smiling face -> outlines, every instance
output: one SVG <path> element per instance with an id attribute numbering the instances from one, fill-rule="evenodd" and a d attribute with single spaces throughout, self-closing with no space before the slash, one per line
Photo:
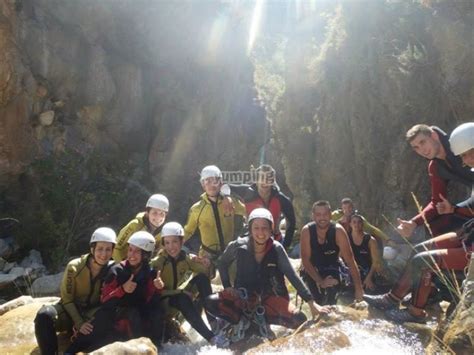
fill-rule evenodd
<path id="1" fill-rule="evenodd" d="M 354 231 L 358 233 L 361 233 L 363 230 L 363 223 L 362 219 L 357 216 L 353 216 L 351 219 L 350 224 L 352 231 Z"/>
<path id="2" fill-rule="evenodd" d="M 313 219 L 319 228 L 324 229 L 328 228 L 330 224 L 331 218 L 331 210 L 329 206 L 315 206 L 312 213 Z"/>
<path id="3" fill-rule="evenodd" d="M 474 168 L 474 148 L 471 149 L 461 154 L 460 155 L 464 164 L 472 168 Z"/>
<path id="4" fill-rule="evenodd" d="M 437 134 L 434 131 L 431 135 L 427 135 L 423 133 L 420 133 L 414 138 L 409 142 L 414 151 L 419 155 L 430 160 L 433 159 L 439 155 L 441 150 L 441 144 L 439 141 Z"/>
<path id="5" fill-rule="evenodd" d="M 129 245 L 127 255 L 127 259 L 132 267 L 135 267 L 140 265 L 143 259 L 142 251 L 143 250 L 133 245 Z"/>
<path id="6" fill-rule="evenodd" d="M 114 244 L 109 242 L 96 242 L 94 247 L 91 247 L 91 253 L 96 263 L 100 265 L 106 265 L 109 261 L 111 259 L 114 246 Z"/>
<path id="7" fill-rule="evenodd" d="M 211 197 L 215 197 L 219 194 L 222 183 L 221 179 L 216 177 L 209 177 L 201 181 L 201 185 L 206 194 Z"/>
<path id="8" fill-rule="evenodd" d="M 275 181 L 275 175 L 273 171 L 268 171 L 270 172 L 260 172 L 258 173 L 257 184 L 256 182 L 259 193 L 268 194 L 270 191 Z"/>
<path id="9" fill-rule="evenodd" d="M 183 241 L 182 237 L 178 236 L 167 236 L 162 239 L 163 241 L 163 245 L 165 250 L 171 257 L 176 258 L 179 254 L 181 250 L 183 243 Z"/>
<path id="10" fill-rule="evenodd" d="M 166 212 L 160 209 L 156 208 L 148 208 L 150 209 L 146 212 L 149 222 L 156 228 L 157 228 L 163 224 L 165 220 L 166 216 Z"/>
<path id="11" fill-rule="evenodd" d="M 263 218 L 257 218 L 253 220 L 252 219 L 251 228 L 251 234 L 255 242 L 259 245 L 264 245 L 271 236 L 272 233 L 270 223 L 269 221 Z"/>

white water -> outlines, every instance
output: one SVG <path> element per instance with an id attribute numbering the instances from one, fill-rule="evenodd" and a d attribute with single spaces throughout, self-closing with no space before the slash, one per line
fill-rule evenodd
<path id="1" fill-rule="evenodd" d="M 371 319 L 373 320 L 349 321 L 343 321 L 325 329 L 327 331 L 344 333 L 349 339 L 351 345 L 332 352 L 326 350 L 327 342 L 323 336 L 319 337 L 314 337 L 310 334 L 304 337 L 304 341 L 290 341 L 285 345 L 263 350 L 258 354 L 279 354 L 281 355 L 306 354 L 381 354 L 385 353 L 392 354 L 421 354 L 425 352 L 424 347 L 419 338 L 416 334 L 408 331 L 402 327 L 380 319 Z M 189 344 L 165 344 L 159 354 L 174 355 L 185 355 L 202 354 L 211 355 L 234 354 L 231 350 L 219 349 L 210 345 L 195 332 L 188 328 L 186 330 L 193 343 Z M 290 331 L 280 327 L 276 327 L 272 326 L 272 330 L 279 336 L 287 335 Z"/>

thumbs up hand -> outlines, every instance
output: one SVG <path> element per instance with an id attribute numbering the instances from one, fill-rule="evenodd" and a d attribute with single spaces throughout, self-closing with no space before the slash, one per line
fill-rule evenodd
<path id="1" fill-rule="evenodd" d="M 122 286 L 122 287 L 126 293 L 133 293 L 137 286 L 137 283 L 133 281 L 134 276 L 132 273 L 130 277 Z"/>
<path id="2" fill-rule="evenodd" d="M 164 288 L 164 283 L 162 279 L 161 278 L 161 271 L 159 270 L 158 269 L 156 277 L 153 281 L 155 288 L 158 288 L 156 289 L 160 290 Z"/>
<path id="3" fill-rule="evenodd" d="M 439 196 L 441 200 L 441 202 L 438 202 L 436 205 L 437 212 L 440 214 L 449 214 L 454 212 L 454 206 L 441 194 L 439 194 Z"/>

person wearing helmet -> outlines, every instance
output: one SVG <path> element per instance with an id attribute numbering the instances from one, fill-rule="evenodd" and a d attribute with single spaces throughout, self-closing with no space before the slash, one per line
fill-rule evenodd
<path id="1" fill-rule="evenodd" d="M 362 301 L 363 292 L 363 288 L 358 267 L 355 261 L 353 252 L 350 245 L 349 239 L 345 230 L 341 225 L 331 222 L 331 208 L 329 202 L 324 200 L 320 200 L 315 202 L 312 207 L 312 213 L 313 221 L 307 224 L 302 228 L 301 235 L 301 248 L 300 252 L 302 261 L 302 276 L 317 303 L 333 305 L 336 304 L 341 285 L 341 269 L 340 256 L 349 269 L 354 288 L 355 296 L 355 301 Z"/>
<path id="2" fill-rule="evenodd" d="M 474 181 L 474 172 L 468 167 L 463 166 L 462 159 L 454 154 L 451 148 L 447 134 L 437 127 L 418 124 L 408 130 L 406 134 L 406 139 L 417 154 L 429 160 L 428 170 L 431 186 L 431 202 L 424 207 L 422 212 L 409 220 L 398 219 L 397 231 L 404 237 L 410 237 L 413 233 L 416 227 L 424 225 L 424 220 L 428 221 L 433 237 L 452 230 L 453 226 L 459 227 L 464 223 L 466 219 L 461 217 L 457 214 L 445 214 L 441 215 L 438 211 L 437 205 L 444 202 L 448 198 L 447 191 L 447 186 L 449 182 L 454 182 L 471 188 Z"/>
<path id="3" fill-rule="evenodd" d="M 132 338 L 144 336 L 149 337 L 156 346 L 160 346 L 162 334 L 162 310 L 159 304 L 160 293 L 164 286 L 159 273 L 152 270 L 149 264 L 151 256 L 155 249 L 155 238 L 149 233 L 145 231 L 138 231 L 131 235 L 128 241 L 127 259 L 111 267 L 104 281 L 100 299 L 102 304 L 91 323 L 93 327 L 91 332 L 86 334 L 79 334 L 65 353 L 76 353 L 82 351 L 91 351 L 98 348 L 115 339 L 118 335 L 113 333 L 114 327 L 120 334 L 119 338 L 127 340 Z"/>
<path id="4" fill-rule="evenodd" d="M 252 184 L 228 184 L 230 189 L 229 194 L 235 194 L 244 201 L 247 214 L 250 214 L 255 208 L 264 207 L 271 211 L 274 221 L 274 226 L 273 237 L 278 241 L 282 243 L 287 251 L 291 245 L 295 231 L 296 219 L 293 205 L 290 199 L 284 194 L 280 190 L 276 182 L 276 174 L 274 168 L 266 163 L 257 168 L 256 173 L 256 181 Z M 284 239 L 280 229 L 280 221 L 282 214 L 286 223 L 285 225 L 286 229 Z"/>
<path id="5" fill-rule="evenodd" d="M 118 235 L 117 242 L 113 255 L 113 259 L 117 262 L 124 260 L 127 256 L 128 248 L 128 241 L 131 235 L 136 232 L 141 230 L 149 232 L 155 237 L 157 245 L 160 245 L 160 232 L 169 210 L 169 201 L 167 197 L 161 194 L 153 194 L 148 200 L 146 204 L 146 211 L 138 213 L 134 219 L 121 229 Z"/>
<path id="6" fill-rule="evenodd" d="M 45 305 L 38 312 L 35 319 L 35 334 L 41 354 L 58 354 L 58 340 L 55 332 L 67 331 L 82 334 L 88 334 L 94 329 L 91 321 L 100 304 L 100 291 L 104 279 L 112 263 L 111 259 L 116 239 L 116 233 L 111 229 L 104 226 L 93 231 L 90 241 L 90 252 L 69 262 L 66 267 L 63 279 L 60 286 L 60 301 L 53 305 Z"/>
<path id="7" fill-rule="evenodd" d="M 216 261 L 230 241 L 235 239 L 235 231 L 234 214 L 246 217 L 246 212 L 245 207 L 241 201 L 233 197 L 232 199 L 235 209 L 233 214 L 225 213 L 223 199 L 225 198 L 221 192 L 222 185 L 222 172 L 216 165 L 210 165 L 203 168 L 201 173 L 200 180 L 204 193 L 200 196 L 200 200 L 193 205 L 190 209 L 186 225 L 184 227 L 184 240 L 186 241 L 198 230 L 201 240 L 199 256 L 207 258 L 211 261 L 211 278 L 213 278 L 215 273 L 214 265 Z"/>
<path id="8" fill-rule="evenodd" d="M 297 311 L 290 302 L 289 295 L 285 282 L 285 276 L 295 288 L 300 296 L 307 302 L 313 317 L 322 312 L 326 313 L 330 310 L 315 303 L 311 294 L 292 266 L 283 246 L 271 237 L 273 229 L 273 217 L 270 211 L 264 208 L 256 208 L 249 214 L 249 235 L 238 239 L 230 243 L 220 259 L 218 267 L 225 290 L 207 297 L 206 304 L 207 310 L 215 316 L 221 318 L 234 325 L 234 332 L 242 334 L 247 329 L 252 321 L 258 322 L 261 335 L 271 337 L 267 324 L 277 324 L 292 328 L 296 328 L 306 320 L 305 314 Z M 232 286 L 228 271 L 229 265 L 235 261 L 237 265 L 237 272 L 234 284 Z"/>
<path id="9" fill-rule="evenodd" d="M 474 160 L 474 122 L 468 122 L 459 126 L 452 132 L 449 140 L 453 154 L 461 158 L 464 165 L 471 168 L 473 172 Z M 454 204 L 442 197 L 442 201 L 436 205 L 439 214 L 455 214 L 469 218 L 473 218 L 474 204 L 474 181 L 471 188 L 472 192 L 470 198 L 460 203 Z"/>
<path id="10" fill-rule="evenodd" d="M 414 246 L 415 253 L 398 281 L 392 288 L 389 293 L 375 296 L 364 295 L 364 299 L 371 305 L 377 308 L 386 310 L 386 316 L 399 323 L 408 322 L 415 322 L 424 323 L 427 319 L 427 315 L 424 309 L 432 291 L 431 280 L 435 272 L 446 288 L 452 288 L 453 280 L 447 280 L 443 273 L 447 270 L 463 271 L 471 258 L 474 240 L 474 212 L 472 208 L 472 199 L 454 207 L 448 202 L 448 213 L 457 213 L 461 216 L 470 219 L 459 229 L 456 224 L 451 226 L 455 232 L 446 233 Z M 452 152 L 462 158 L 463 163 L 473 170 L 474 166 L 474 123 L 470 122 L 461 125 L 452 132 L 449 141 L 451 145 Z M 411 290 L 412 296 L 409 306 L 404 309 L 399 309 L 400 302 Z M 451 291 L 450 301 L 454 305 L 458 300 L 456 293 Z M 449 211 L 449 205 L 453 208 Z"/>
<path id="11" fill-rule="evenodd" d="M 215 336 L 213 332 L 206 326 L 201 316 L 203 308 L 204 299 L 212 293 L 212 289 L 208 275 L 208 268 L 201 262 L 196 261 L 188 256 L 182 248 L 184 236 L 184 229 L 178 222 L 168 222 L 163 227 L 161 234 L 161 242 L 163 247 L 160 251 L 158 256 L 151 260 L 151 265 L 153 269 L 159 271 L 164 284 L 164 288 L 161 295 L 161 301 L 160 306 L 164 309 L 166 322 L 165 337 L 165 341 L 173 337 L 173 324 L 177 324 L 175 318 L 180 311 L 184 317 L 193 328 L 204 338 L 213 344 L 220 345 L 224 345 L 221 338 Z M 193 304 L 194 296 L 192 292 L 193 287 L 200 293 Z M 208 315 L 208 321 L 211 323 L 214 319 Z M 195 275 L 191 279 L 191 274 Z"/>

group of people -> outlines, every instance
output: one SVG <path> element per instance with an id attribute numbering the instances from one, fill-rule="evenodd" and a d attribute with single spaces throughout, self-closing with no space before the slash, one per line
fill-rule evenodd
<path id="1" fill-rule="evenodd" d="M 276 324 L 295 329 L 307 320 L 306 315 L 291 303 L 285 278 L 292 284 L 301 298 L 306 302 L 313 317 L 330 312 L 342 288 L 344 270 L 348 270 L 356 301 L 366 300 L 370 305 L 388 310 L 387 316 L 399 321 L 424 321 L 424 309 L 431 285 L 430 279 L 434 267 L 459 270 L 465 267 L 472 248 L 474 224 L 472 220 L 472 199 L 456 205 L 450 203 L 446 191 L 447 181 L 457 181 L 470 186 L 474 181 L 474 174 L 469 167 L 474 167 L 474 123 L 467 123 L 454 130 L 450 139 L 437 128 L 419 124 L 408 131 L 407 138 L 417 153 L 430 160 L 429 171 L 433 194 L 431 202 L 419 215 L 408 221 L 399 219 L 398 231 L 407 238 L 416 226 L 427 222 L 435 236 L 441 231 L 451 230 L 456 232 L 442 235 L 416 246 L 414 255 L 400 280 L 389 293 L 377 296 L 364 295 L 364 290 L 374 290 L 374 276 L 383 270 L 380 248 L 390 239 L 385 233 L 373 226 L 355 210 L 353 202 L 348 197 L 342 200 L 340 210 L 332 211 L 328 201 L 318 200 L 312 207 L 312 221 L 301 229 L 300 240 L 301 270 L 295 270 L 287 255 L 296 227 L 295 215 L 292 203 L 278 188 L 275 171 L 270 165 L 263 165 L 258 168 L 256 182 L 250 185 L 225 185 L 218 166 L 210 165 L 202 169 L 200 179 L 203 192 L 199 200 L 191 207 L 184 227 L 177 222 L 166 222 L 170 204 L 165 195 L 155 194 L 148 199 L 145 211 L 140 213 L 116 234 L 111 228 L 100 227 L 91 236 L 89 253 L 68 263 L 61 286 L 61 299 L 57 304 L 42 306 L 35 320 L 36 337 L 42 354 L 58 353 L 57 331 L 72 331 L 71 344 L 65 353 L 90 351 L 115 340 L 147 336 L 158 346 L 172 338 L 172 325 L 184 318 L 205 339 L 216 346 L 223 347 L 242 338 L 251 326 L 268 339 L 274 336 L 268 324 Z M 187 252 L 184 243 L 197 233 L 201 236 L 199 251 L 196 256 Z M 405 310 L 399 310 L 399 301 L 411 291 L 413 304 Z M 213 293 L 211 282 L 218 270 L 223 288 L 221 292 Z M 246 222 L 247 232 L 236 238 L 237 223 Z M 286 222 L 285 234 L 279 229 L 282 217 Z"/>

